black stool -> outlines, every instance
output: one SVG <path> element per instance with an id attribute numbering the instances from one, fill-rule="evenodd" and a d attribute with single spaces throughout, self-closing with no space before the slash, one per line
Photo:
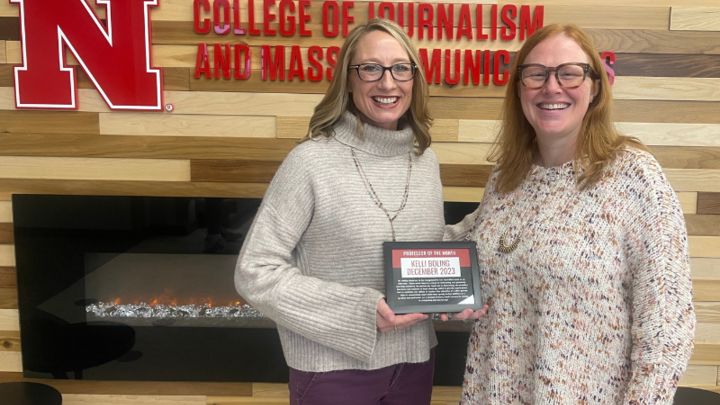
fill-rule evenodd
<path id="1" fill-rule="evenodd" d="M 674 405 L 720 405 L 720 393 L 696 388 L 684 387 L 678 387 L 674 400 Z"/>
<path id="2" fill-rule="evenodd" d="M 59 391 L 52 387 L 43 384 L 28 382 L 9 382 L 0 384 L 0 396 L 3 405 L 62 405 L 62 397 Z"/>

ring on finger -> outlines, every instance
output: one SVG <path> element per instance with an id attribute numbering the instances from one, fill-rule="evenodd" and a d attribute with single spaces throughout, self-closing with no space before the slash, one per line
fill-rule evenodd
<path id="1" fill-rule="evenodd" d="M 400 331 L 399 330 L 397 326 L 396 324 L 394 327 L 395 332 L 396 331 Z"/>

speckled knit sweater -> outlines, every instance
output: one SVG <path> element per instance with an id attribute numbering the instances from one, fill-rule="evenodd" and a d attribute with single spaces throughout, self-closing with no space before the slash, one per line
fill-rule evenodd
<path id="1" fill-rule="evenodd" d="M 235 281 L 239 293 L 260 311 L 276 322 L 288 366 L 304 371 L 320 372 L 348 369 L 376 369 L 403 362 L 416 363 L 426 361 L 437 341 L 430 319 L 420 322 L 404 330 L 379 334 L 376 325 L 376 304 L 384 296 L 385 282 L 382 249 L 383 242 L 391 240 L 391 229 L 387 216 L 372 200 L 355 165 L 351 152 L 353 147 L 369 182 L 387 209 L 395 209 L 401 205 L 407 182 L 408 154 L 413 148 L 413 133 L 410 127 L 395 132 L 364 125 L 364 142 L 356 134 L 356 119 L 347 112 L 335 129 L 335 136 L 302 143 L 290 152 L 272 180 L 238 259 Z M 394 222 L 398 241 L 442 240 L 444 227 L 443 200 L 437 158 L 430 149 L 420 156 L 412 155 L 412 171 L 407 203 Z"/>
<path id="2" fill-rule="evenodd" d="M 679 202 L 656 160 L 647 152 L 631 149 L 622 153 L 611 165 L 600 183 L 584 191 L 577 191 L 573 162 L 551 168 L 535 167 L 516 190 L 501 195 L 494 191 L 495 172 L 490 178 L 483 201 L 476 213 L 450 229 L 449 238 L 467 238 L 477 241 L 482 278 L 482 292 L 489 306 L 487 315 L 475 323 L 471 336 L 461 404 L 524 404 L 533 405 L 558 404 L 671 404 L 676 387 L 692 352 L 695 321 L 685 223 Z M 508 245 L 519 235 L 521 241 L 511 254 L 498 252 L 499 238 L 507 228 Z"/>

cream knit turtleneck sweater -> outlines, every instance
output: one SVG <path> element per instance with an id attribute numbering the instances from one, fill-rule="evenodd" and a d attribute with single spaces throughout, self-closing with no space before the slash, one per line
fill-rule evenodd
<path id="1" fill-rule="evenodd" d="M 368 180 L 386 208 L 395 210 L 401 204 L 407 181 L 408 157 L 413 148 L 412 128 L 391 131 L 364 125 L 364 142 L 356 135 L 357 121 L 351 113 L 345 113 L 332 138 L 323 138 L 302 143 L 290 152 L 271 182 L 239 257 L 235 277 L 236 288 L 243 297 L 277 324 L 288 366 L 304 371 L 320 372 L 348 369 L 375 369 L 404 362 L 422 362 L 429 359 L 429 351 L 437 342 L 430 319 L 398 332 L 379 333 L 375 319 L 377 302 L 385 295 L 382 243 L 391 239 L 391 229 L 387 216 L 372 200 L 354 163 L 351 152 L 353 147 Z M 429 148 L 422 156 L 412 155 L 412 173 L 407 204 L 394 222 L 397 241 L 425 241 L 442 240 L 444 223 L 442 190 L 436 156 Z"/>

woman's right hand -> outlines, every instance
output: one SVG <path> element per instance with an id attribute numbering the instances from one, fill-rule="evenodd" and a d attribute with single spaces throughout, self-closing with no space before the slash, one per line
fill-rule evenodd
<path id="1" fill-rule="evenodd" d="M 394 331 L 399 331 L 407 328 L 420 321 L 427 319 L 430 315 L 418 313 L 399 315 L 395 315 L 386 303 L 385 299 L 380 299 L 377 304 L 376 319 L 377 328 L 383 333 Z"/>

